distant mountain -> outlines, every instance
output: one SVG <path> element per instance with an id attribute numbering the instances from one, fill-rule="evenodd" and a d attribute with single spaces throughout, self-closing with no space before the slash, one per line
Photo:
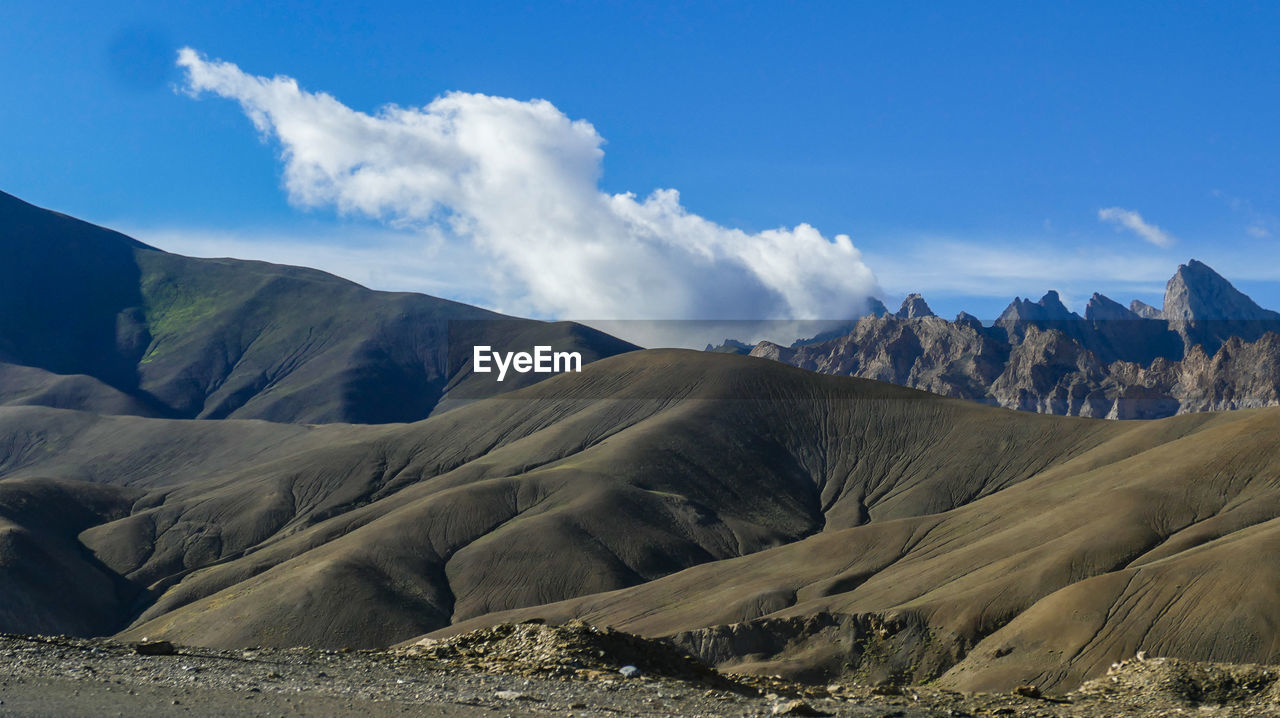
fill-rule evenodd
<path id="1" fill-rule="evenodd" d="M 470 374 L 471 346 L 478 344 L 523 351 L 539 344 L 582 353 L 584 363 L 637 347 L 582 325 L 516 319 L 459 303 L 418 294 L 379 292 L 316 270 L 231 259 L 195 259 L 167 253 L 112 231 L 34 206 L 0 192 L 0 248 L 7 260 L 0 264 L 0 404 L 33 405 L 168 418 L 260 418 L 274 421 L 379 423 L 416 420 L 458 403 L 525 385 L 547 374 L 512 375 L 499 385 L 491 376 Z"/>
<path id="2" fill-rule="evenodd" d="M 1262 308 L 1203 263 L 1192 259 L 1169 279 L 1163 311 L 1134 300 L 1128 308 L 1098 293 L 1090 298 L 1083 317 L 1069 310 L 1053 290 L 1037 301 L 1016 297 L 991 327 L 962 312 L 952 323 L 934 316 L 918 293 L 909 296 L 897 313 L 862 317 L 841 336 L 785 347 L 762 341 L 750 353 L 821 372 L 870 378 L 1005 407 L 1044 413 L 1117 418 L 1153 418 L 1194 411 L 1270 406 L 1280 403 L 1280 314 Z"/>

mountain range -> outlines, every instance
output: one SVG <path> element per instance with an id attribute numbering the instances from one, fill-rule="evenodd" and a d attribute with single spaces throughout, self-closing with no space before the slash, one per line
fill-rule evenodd
<path id="1" fill-rule="evenodd" d="M 1022 412 L 853 376 L 834 376 L 735 353 L 641 349 L 578 325 L 516 319 L 422 295 L 377 293 L 317 271 L 252 262 L 179 257 L 6 196 L 0 198 L 0 247 L 17 261 L 0 265 L 0 378 L 0 632 L 145 637 L 222 648 L 257 646 L 379 647 L 511 621 L 580 619 L 666 640 L 721 668 L 818 680 L 849 674 L 873 681 L 930 681 L 956 689 L 1070 688 L 1139 651 L 1199 660 L 1273 663 L 1280 659 L 1280 455 L 1275 450 L 1280 407 L 1193 413 L 1152 421 L 1116 421 Z M 862 318 L 857 327 L 890 326 L 907 338 L 927 328 L 971 342 L 973 366 L 1004 366 L 992 347 L 1057 342 L 1090 353 L 1144 349 L 1095 328 L 1114 307 L 1099 300 L 1093 318 L 1063 318 L 1051 296 L 992 326 L 933 318 L 922 298 L 904 303 L 904 316 Z M 1156 353 L 1200 345 L 1216 332 L 1265 328 L 1269 316 L 1208 318 L 1201 300 L 1239 300 L 1222 288 L 1203 296 L 1195 262 L 1177 292 L 1196 313 L 1128 321 L 1151 330 Z M 524 349 L 535 341 L 583 351 L 584 370 L 501 386 L 469 370 L 469 347 L 477 341 Z M 1270 341 L 1265 335 L 1224 339 L 1212 356 Z"/>
<path id="2" fill-rule="evenodd" d="M 950 322 L 935 315 L 920 294 L 909 295 L 895 313 L 883 308 L 836 333 L 784 347 L 767 341 L 752 347 L 730 341 L 716 351 L 747 353 L 823 373 L 858 376 L 1005 407 L 1034 412 L 1118 419 L 1157 418 L 1190 412 L 1280 405 L 1280 313 L 1263 309 L 1204 263 L 1191 259 L 1169 280 L 1162 310 L 1135 300 L 1127 307 L 1096 292 L 1088 302 L 1083 317 L 1067 308 L 1054 290 L 1037 301 L 1017 297 L 992 324 L 963 312 Z"/>

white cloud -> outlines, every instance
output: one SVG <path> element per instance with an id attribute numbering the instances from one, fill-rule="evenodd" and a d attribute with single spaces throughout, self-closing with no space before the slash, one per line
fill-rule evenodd
<path id="1" fill-rule="evenodd" d="M 421 292 L 489 308 L 488 298 L 493 281 L 486 259 L 459 242 L 425 241 L 417 232 L 356 226 L 318 227 L 280 231 L 276 230 L 137 225 L 127 219 L 107 218 L 97 222 L 164 250 L 188 256 L 214 258 L 227 257 L 248 258 L 285 265 L 305 266 L 325 271 L 380 290 Z M 699 349 L 731 337 L 753 344 L 763 339 L 785 344 L 843 324 L 848 320 L 613 320 L 585 319 L 586 324 L 645 347 L 673 346 Z"/>
<path id="2" fill-rule="evenodd" d="M 847 235 L 827 238 L 807 224 L 755 233 L 724 227 L 686 210 L 674 189 L 660 189 L 641 199 L 630 193 L 610 195 L 598 190 L 604 141 L 589 122 L 570 119 L 546 100 L 525 101 L 459 92 L 448 93 L 417 109 L 388 105 L 371 114 L 355 111 L 328 94 L 304 91 L 293 78 L 251 76 L 230 63 L 208 60 L 186 47 L 178 54 L 189 94 L 208 92 L 237 101 L 261 134 L 281 144 L 285 187 L 291 202 L 304 207 L 333 207 L 342 213 L 369 217 L 462 247 L 471 257 L 459 260 L 457 271 L 472 272 L 483 265 L 489 285 L 489 306 L 512 313 L 591 319 L 727 319 L 808 318 L 857 315 L 876 288 L 876 279 Z"/>
<path id="3" fill-rule="evenodd" d="M 1130 230 L 1144 240 L 1162 248 L 1169 248 L 1175 241 L 1174 237 L 1156 225 L 1146 222 L 1138 212 L 1118 207 L 1113 207 L 1098 210 L 1098 219 Z"/>

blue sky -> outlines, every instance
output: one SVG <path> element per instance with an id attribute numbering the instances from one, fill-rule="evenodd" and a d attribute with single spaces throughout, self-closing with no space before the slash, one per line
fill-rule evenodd
<path id="1" fill-rule="evenodd" d="M 326 93 L 350 110 L 374 114 L 387 103 L 416 109 L 451 91 L 519 100 L 545 99 L 568 120 L 586 120 L 603 141 L 598 187 L 604 197 L 632 191 L 640 204 L 656 189 L 678 189 L 677 210 L 781 251 L 803 222 L 829 241 L 848 234 L 887 302 L 918 289 L 940 313 L 994 315 L 1013 297 L 1056 288 L 1079 310 L 1091 291 L 1158 303 L 1164 280 L 1191 256 L 1207 261 L 1265 305 L 1280 308 L 1280 53 L 1274 52 L 1280 5 L 1264 3 L 636 3 L 112 3 L 90 8 L 70 3 L 9 1 L 0 10 L 0 188 L 35 203 L 103 223 L 174 251 L 256 257 L 320 266 L 379 288 L 423 290 L 530 315 L 590 315 L 591 296 L 555 297 L 528 288 L 494 293 L 493 286 L 527 284 L 529 267 L 484 275 L 483 262 L 496 256 L 492 238 L 440 235 L 441 206 L 428 218 L 381 202 L 343 210 L 341 197 L 307 202 L 285 187 L 280 128 L 259 132 L 227 91 L 205 88 L 193 98 L 187 71 L 173 64 L 179 47 L 194 47 L 204 62 L 228 61 L 247 77 L 291 76 L 307 92 Z M 761 279 L 723 235 L 705 250 L 738 269 L 713 274 L 712 289 L 753 307 L 754 295 L 732 289 L 756 281 L 785 308 L 809 307 L 824 296 L 849 299 L 837 289 L 799 297 L 783 285 L 809 279 L 826 288 L 840 259 L 790 266 L 788 278 Z M 649 278 L 632 287 L 641 304 L 678 291 Z M 652 269 L 657 274 L 686 255 L 663 254 Z M 685 242 L 692 236 L 673 229 L 653 242 Z M 686 302 L 708 302 L 706 292 L 689 291 Z M 756 236 L 781 227 L 784 238 Z"/>

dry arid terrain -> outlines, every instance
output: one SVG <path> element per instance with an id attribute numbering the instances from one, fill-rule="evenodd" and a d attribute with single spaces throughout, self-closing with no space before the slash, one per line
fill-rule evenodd
<path id="1" fill-rule="evenodd" d="M 204 715 L 387 713 L 771 714 L 777 706 L 850 715 L 1105 715 L 1109 712 L 1265 714 L 1274 703 L 1273 670 L 1280 657 L 1280 407 L 1183 414 L 1153 421 L 1118 421 L 1017 411 L 858 377 L 818 373 L 767 358 L 672 349 L 643 350 L 579 325 L 514 319 L 424 296 L 377 293 L 310 269 L 167 255 L 121 235 L 0 196 L 0 241 L 22 259 L 0 269 L 0 594 L 4 713 L 43 716 L 191 712 Z M 587 363 L 579 374 L 531 375 L 505 386 L 470 370 L 467 348 L 479 341 L 520 348 L 541 342 L 580 349 Z M 176 644 L 177 655 L 138 655 L 129 644 L 144 640 Z"/>
<path id="2" fill-rule="evenodd" d="M 514 621 L 579 619 L 675 643 L 718 668 L 824 683 L 846 677 L 1003 692 L 1024 683 L 1063 693 L 1138 652 L 1205 661 L 1274 662 L 1279 455 L 1272 450 L 1280 409 L 1194 414 L 1153 422 L 1113 422 L 1012 412 L 853 378 L 823 376 L 760 359 L 681 351 L 644 351 L 595 362 L 585 370 L 405 426 L 315 427 L 103 417 L 39 408 L 0 409 L 0 445 L 8 447 L 0 493 L 4 519 L 5 628 L 12 631 L 112 633 L 214 647 L 374 648 Z M 243 463 L 220 464 L 227 441 L 243 447 Z"/>

